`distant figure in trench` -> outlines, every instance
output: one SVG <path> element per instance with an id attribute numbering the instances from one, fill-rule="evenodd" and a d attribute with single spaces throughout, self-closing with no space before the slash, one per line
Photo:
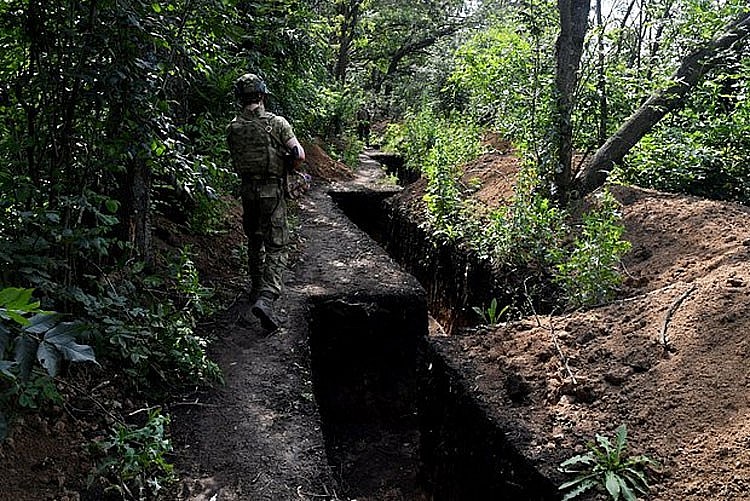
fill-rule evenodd
<path id="1" fill-rule="evenodd" d="M 370 143 L 370 113 L 366 106 L 362 106 L 356 113 L 357 127 L 357 131 L 359 140 L 364 142 L 367 147 Z"/>
<path id="2" fill-rule="evenodd" d="M 284 195 L 284 177 L 287 170 L 299 168 L 305 158 L 305 152 L 286 119 L 265 110 L 265 101 L 268 90 L 264 81 L 255 74 L 249 73 L 241 76 L 235 83 L 235 95 L 242 112 L 234 118 L 227 127 L 227 139 L 233 167 L 241 179 L 241 195 L 243 206 L 243 227 L 248 239 L 248 262 L 251 287 L 252 312 L 260 321 L 263 328 L 273 331 L 281 325 L 273 309 L 273 304 L 281 294 L 283 285 L 282 275 L 287 265 L 289 236 L 286 201 Z"/>

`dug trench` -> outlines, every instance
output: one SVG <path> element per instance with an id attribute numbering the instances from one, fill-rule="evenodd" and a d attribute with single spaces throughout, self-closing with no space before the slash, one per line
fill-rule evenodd
<path id="1" fill-rule="evenodd" d="M 377 242 L 400 267 L 416 278 L 424 290 L 428 317 L 429 333 L 416 338 L 416 358 L 405 361 L 415 367 L 415 406 L 409 410 L 416 413 L 416 429 L 410 433 L 418 438 L 418 448 L 409 457 L 414 457 L 418 480 L 431 499 L 441 500 L 488 499 L 528 500 L 559 499 L 555 484 L 541 474 L 533 464 L 518 453 L 513 438 L 525 433 L 521 424 L 500 421 L 479 401 L 473 397 L 471 383 L 463 378 L 459 361 L 448 358 L 440 350 L 439 338 L 459 332 L 471 332 L 478 319 L 473 305 L 486 305 L 494 297 L 501 304 L 510 304 L 532 287 L 539 291 L 545 286 L 542 279 L 531 278 L 520 270 L 494 270 L 488 262 L 454 244 L 445 242 L 440 246 L 427 234 L 424 225 L 408 210 L 409 200 L 398 190 L 372 189 L 335 185 L 328 194 L 348 218 Z M 374 170 L 398 176 L 398 185 L 406 186 L 419 180 L 403 169 L 400 159 L 370 151 L 360 164 L 361 171 Z M 534 304 L 538 311 L 547 311 L 548 305 L 538 299 Z M 380 370 L 387 370 L 391 363 L 380 361 Z"/>
<path id="2" fill-rule="evenodd" d="M 471 304 L 482 304 L 489 297 L 500 297 L 510 289 L 479 261 L 469 259 L 458 249 L 435 248 L 421 232 L 418 222 L 404 219 L 392 199 L 401 190 L 382 181 L 384 169 L 365 155 L 354 179 L 314 188 L 299 202 L 300 250 L 287 282 L 287 290 L 280 306 L 287 319 L 283 330 L 268 336 L 255 324 L 234 324 L 217 355 L 228 380 L 222 390 L 194 397 L 201 405 L 178 410 L 175 425 L 183 478 L 178 498 L 199 500 L 344 499 L 371 500 L 558 499 L 555 486 L 515 449 L 514 439 L 526 433 L 521 425 L 504 422 L 472 397 L 471 382 L 461 377 L 460 362 L 443 357 L 438 339 L 430 334 L 430 312 L 450 326 L 468 324 Z M 250 307 L 243 295 L 226 313 L 229 320 L 240 316 Z"/>

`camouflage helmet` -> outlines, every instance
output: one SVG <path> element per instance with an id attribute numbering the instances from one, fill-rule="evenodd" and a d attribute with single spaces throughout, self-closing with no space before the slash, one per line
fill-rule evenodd
<path id="1" fill-rule="evenodd" d="M 268 93 L 267 87 L 264 81 L 258 76 L 251 73 L 247 73 L 238 78 L 235 83 L 235 94 L 237 98 L 244 95 L 256 93 L 264 94 Z"/>

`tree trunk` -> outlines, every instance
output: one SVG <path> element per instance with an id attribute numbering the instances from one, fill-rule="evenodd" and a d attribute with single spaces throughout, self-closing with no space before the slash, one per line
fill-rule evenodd
<path id="1" fill-rule="evenodd" d="M 686 57 L 671 79 L 673 83 L 668 87 L 652 94 L 641 107 L 632 114 L 619 129 L 596 153 L 576 177 L 576 185 L 581 195 L 591 192 L 605 183 L 611 170 L 615 164 L 620 163 L 629 150 L 663 117 L 683 104 L 687 95 L 700 81 L 705 74 L 722 62 L 722 51 L 741 49 L 741 41 L 750 37 L 750 11 L 743 14 L 727 26 L 722 34 Z"/>
<path id="2" fill-rule="evenodd" d="M 135 257 L 150 264 L 152 259 L 151 238 L 151 219 L 150 206 L 151 172 L 145 161 L 139 158 L 135 158 L 127 162 L 126 170 L 117 176 L 119 188 L 119 198 L 121 205 L 118 215 L 120 219 L 119 231 L 121 239 L 130 244 L 130 249 L 129 257 Z"/>
<path id="3" fill-rule="evenodd" d="M 557 96 L 557 125 L 556 164 L 553 176 L 554 191 L 553 196 L 561 206 L 566 205 L 570 191 L 572 176 L 571 162 L 572 156 L 572 113 L 574 102 L 574 95 L 578 79 L 578 72 L 590 8 L 590 0 L 558 0 L 558 6 L 561 30 L 556 44 L 557 58 L 556 84 Z"/>
<path id="4" fill-rule="evenodd" d="M 338 38 L 338 52 L 335 65 L 333 71 L 334 78 L 341 83 L 345 83 L 351 54 L 350 54 L 357 24 L 359 23 L 361 0 L 352 0 L 348 3 L 341 4 L 339 15 L 340 14 L 342 18 Z"/>
<path id="5" fill-rule="evenodd" d="M 598 141 L 597 146 L 601 146 L 606 140 L 606 135 L 608 119 L 608 104 L 606 82 L 605 50 L 604 43 L 604 29 L 602 17 L 602 0 L 596 0 L 596 12 L 597 26 L 599 30 L 597 37 L 598 74 L 597 89 L 599 100 Z"/>

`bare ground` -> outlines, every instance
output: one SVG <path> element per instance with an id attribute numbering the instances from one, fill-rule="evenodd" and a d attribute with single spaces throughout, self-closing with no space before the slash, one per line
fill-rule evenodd
<path id="1" fill-rule="evenodd" d="M 518 445 L 546 474 L 562 479 L 555 466 L 578 451 L 598 433 L 612 437 L 616 426 L 627 424 L 630 451 L 655 458 L 663 465 L 648 499 L 683 500 L 750 499 L 750 364 L 750 317 L 750 209 L 737 205 L 628 187 L 612 188 L 622 206 L 626 235 L 633 247 L 623 262 L 626 279 L 618 300 L 607 306 L 550 317 L 531 318 L 479 334 L 434 338 L 442 353 L 465 371 L 466 381 L 476 381 L 477 397 L 485 401 L 512 428 L 519 430 Z M 506 155 L 490 155 L 469 168 L 484 181 L 476 197 L 493 205 L 507 196 L 515 159 Z"/>

